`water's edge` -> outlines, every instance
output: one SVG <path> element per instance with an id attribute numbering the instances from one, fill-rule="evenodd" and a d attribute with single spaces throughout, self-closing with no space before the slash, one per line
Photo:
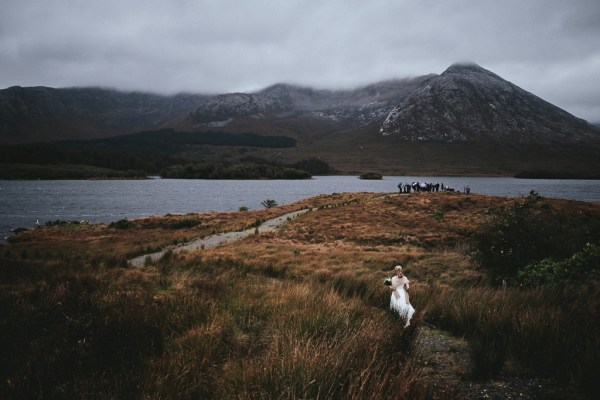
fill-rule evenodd
<path id="1" fill-rule="evenodd" d="M 275 200 L 279 205 L 288 204 L 311 196 L 343 192 L 368 192 L 393 193 L 398 191 L 397 186 L 400 182 L 417 182 L 440 183 L 462 192 L 467 185 L 473 193 L 513 197 L 526 196 L 532 189 L 543 196 L 588 201 L 600 202 L 600 180 L 558 180 L 449 176 L 432 177 L 402 176 L 385 176 L 380 180 L 366 180 L 353 176 L 318 176 L 308 180 L 195 180 L 155 179 L 142 180 L 0 181 L 0 240 L 12 234 L 13 230 L 19 228 L 31 228 L 49 221 L 88 221 L 92 223 L 108 223 L 120 220 L 147 217 L 153 215 L 200 213 L 215 211 L 237 211 L 241 208 L 262 209 L 261 202 L 267 199 Z"/>

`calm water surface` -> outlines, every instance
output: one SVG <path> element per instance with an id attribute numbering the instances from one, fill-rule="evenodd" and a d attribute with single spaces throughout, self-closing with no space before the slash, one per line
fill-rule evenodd
<path id="1" fill-rule="evenodd" d="M 399 182 L 421 181 L 434 183 L 438 182 L 462 191 L 467 184 L 473 193 L 519 197 L 535 189 L 541 196 L 600 202 L 600 180 L 537 180 L 508 178 L 387 176 L 380 180 L 362 180 L 354 176 L 327 176 L 304 180 L 169 180 L 156 179 L 142 180 L 121 180 L 13 181 L 0 181 L 0 240 L 9 235 L 14 228 L 35 226 L 37 220 L 40 224 L 55 220 L 84 220 L 107 223 L 121 219 L 173 213 L 184 213 L 218 211 L 237 211 L 242 205 L 252 209 L 260 209 L 262 200 L 272 199 L 281 205 L 312 196 L 340 192 L 395 192 Z"/>

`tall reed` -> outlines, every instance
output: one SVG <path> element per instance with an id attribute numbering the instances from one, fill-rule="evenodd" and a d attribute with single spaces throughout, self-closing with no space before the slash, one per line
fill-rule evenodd
<path id="1" fill-rule="evenodd" d="M 412 364 L 410 354 L 417 328 L 405 329 L 386 308 L 375 307 L 366 302 L 372 289 L 354 291 L 312 280 L 300 281 L 281 269 L 224 258 L 208 259 L 172 255 L 160 260 L 153 267 L 134 269 L 66 265 L 44 268 L 44 274 L 34 273 L 34 266 L 11 272 L 0 293 L 0 339 L 8 348 L 0 359 L 0 394 L 2 398 L 78 398 L 88 393 L 101 398 L 187 398 L 425 398 L 429 388 Z M 30 265 L 21 260 L 20 265 Z"/>
<path id="2" fill-rule="evenodd" d="M 419 306 L 423 311 L 428 322 L 466 337 L 471 349 L 474 376 L 482 378 L 498 374 L 508 357 L 512 357 L 542 376 L 552 377 L 581 389 L 588 393 L 595 393 L 600 387 L 596 378 L 600 359 L 600 303 L 599 285 L 590 283 L 575 287 L 525 289 L 521 288 L 510 288 L 503 290 L 484 288 L 456 288 L 433 286 L 422 286 L 418 288 Z"/>

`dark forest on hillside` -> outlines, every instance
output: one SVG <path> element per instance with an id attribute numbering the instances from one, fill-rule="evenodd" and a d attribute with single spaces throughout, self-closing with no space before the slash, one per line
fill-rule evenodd
<path id="1" fill-rule="evenodd" d="M 333 172 L 327 163 L 317 159 L 307 159 L 291 164 L 278 163 L 251 156 L 244 157 L 238 161 L 232 160 L 205 160 L 204 156 L 214 154 L 213 147 L 239 147 L 242 155 L 249 148 L 277 148 L 294 147 L 296 143 L 295 139 L 285 136 L 265 136 L 248 133 L 237 134 L 216 132 L 191 133 L 164 129 L 102 139 L 83 141 L 67 141 L 18 145 L 8 145 L 0 146 L 0 158 L 3 162 L 0 179 L 79 179 L 102 178 L 144 177 L 150 175 L 159 175 L 169 178 L 220 179 L 255 179 L 308 178 L 314 174 L 324 175 Z"/>

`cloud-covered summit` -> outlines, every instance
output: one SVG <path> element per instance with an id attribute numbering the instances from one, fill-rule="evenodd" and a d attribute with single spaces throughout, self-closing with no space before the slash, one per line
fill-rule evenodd
<path id="1" fill-rule="evenodd" d="M 441 2 L 376 0 L 368 2 L 332 0 L 322 2 L 257 0 L 250 2 L 229 0 L 215 1 L 108 0 L 100 3 L 84 3 L 65 0 L 3 0 L 0 16 L 0 89 L 16 85 L 57 87 L 94 86 L 168 94 L 179 92 L 220 93 L 256 91 L 278 81 L 320 88 L 347 89 L 378 81 L 415 76 L 425 73 L 440 73 L 455 60 L 474 60 L 506 78 L 580 117 L 590 120 L 600 120 L 600 16 L 600 3 L 594 0 L 477 1 L 455 0 Z"/>

